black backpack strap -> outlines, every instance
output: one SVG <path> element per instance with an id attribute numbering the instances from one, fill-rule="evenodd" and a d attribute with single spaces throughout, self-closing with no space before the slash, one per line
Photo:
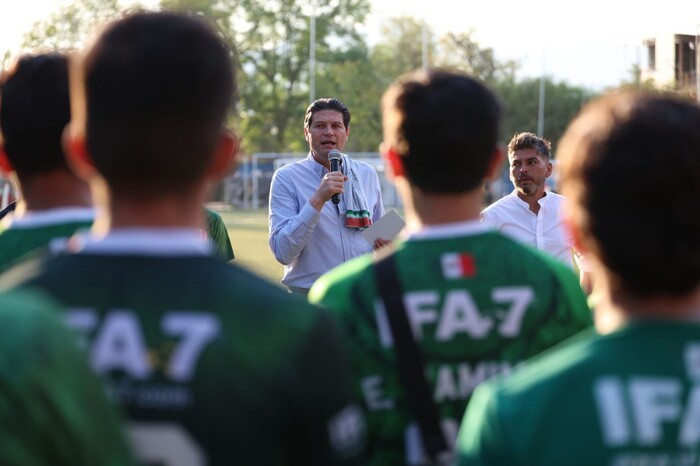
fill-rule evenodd
<path id="1" fill-rule="evenodd" d="M 413 411 L 420 430 L 425 450 L 433 463 L 442 464 L 450 455 L 450 450 L 441 427 L 437 409 L 429 386 L 425 376 L 422 354 L 418 345 L 415 340 L 403 302 L 403 294 L 396 270 L 394 253 L 389 253 L 378 259 L 375 263 L 375 274 L 379 290 L 391 328 L 397 359 L 399 374 L 403 385 L 407 392 L 409 404 Z"/>

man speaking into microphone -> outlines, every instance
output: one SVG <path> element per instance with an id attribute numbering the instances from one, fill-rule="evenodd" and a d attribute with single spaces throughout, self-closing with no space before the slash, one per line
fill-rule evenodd
<path id="1" fill-rule="evenodd" d="M 350 133 L 350 110 L 337 98 L 323 98 L 312 102 L 306 110 L 303 132 L 311 150 L 305 159 L 281 167 L 273 174 L 269 202 L 270 229 L 269 234 L 269 245 L 275 257 L 284 267 L 282 282 L 292 292 L 306 293 L 318 277 L 332 268 L 350 259 L 383 246 L 388 241 L 379 239 L 371 246 L 360 233 L 384 214 L 380 185 L 377 173 L 371 165 L 350 158 L 342 153 Z"/>

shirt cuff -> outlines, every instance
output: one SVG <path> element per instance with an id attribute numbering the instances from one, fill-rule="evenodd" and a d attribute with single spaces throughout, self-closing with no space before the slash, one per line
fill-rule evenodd
<path id="1" fill-rule="evenodd" d="M 314 227 L 318 222 L 320 218 L 320 212 L 318 211 L 307 201 L 302 208 L 299 214 L 299 220 L 310 227 Z"/>

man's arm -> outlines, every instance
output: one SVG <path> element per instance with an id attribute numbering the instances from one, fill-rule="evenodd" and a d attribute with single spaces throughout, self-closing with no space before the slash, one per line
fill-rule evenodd
<path id="1" fill-rule="evenodd" d="M 207 232 L 209 237 L 214 244 L 217 255 L 227 261 L 232 261 L 235 257 L 228 233 L 227 229 L 220 215 L 213 211 L 207 208 L 205 209 L 208 221 L 208 230 Z"/>
<path id="2" fill-rule="evenodd" d="M 273 175 L 271 186 L 269 202 L 270 226 L 269 245 L 278 262 L 287 265 L 296 259 L 302 252 L 320 218 L 320 212 L 333 195 L 343 192 L 344 182 L 348 179 L 340 172 L 334 172 L 326 173 L 315 192 L 307 200 L 295 187 L 292 173 L 279 170 Z"/>
<path id="3" fill-rule="evenodd" d="M 320 212 L 304 199 L 300 199 L 295 189 L 293 180 L 284 173 L 278 170 L 273 176 L 271 184 L 269 200 L 269 214 L 270 222 L 269 245 L 277 261 L 284 265 L 291 263 L 299 256 L 306 245 L 320 217 Z"/>

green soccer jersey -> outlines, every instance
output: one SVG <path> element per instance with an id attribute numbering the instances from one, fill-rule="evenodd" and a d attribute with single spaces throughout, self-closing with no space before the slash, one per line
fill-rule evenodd
<path id="1" fill-rule="evenodd" d="M 69 237 L 78 230 L 89 229 L 92 224 L 94 213 L 93 209 L 77 208 L 65 208 L 35 213 L 17 220 L 6 219 L 0 226 L 0 271 L 5 270 L 30 252 L 47 245 L 54 239 Z"/>
<path id="2" fill-rule="evenodd" d="M 207 233 L 211 241 L 213 242 L 216 253 L 226 261 L 232 261 L 235 257 L 226 226 L 219 214 L 205 207 L 205 211 L 207 216 Z"/>
<path id="3" fill-rule="evenodd" d="M 463 412 L 474 387 L 482 381 L 515 365 L 591 325 L 591 315 L 575 276 L 564 266 L 495 232 L 490 232 L 477 223 L 472 222 L 449 234 L 415 235 L 407 241 L 396 244 L 396 265 L 407 313 L 424 358 L 426 374 L 448 438 L 454 441 Z M 420 464 L 425 460 L 418 430 L 407 403 L 405 389 L 400 384 L 390 329 L 377 289 L 371 256 L 364 256 L 341 266 L 321 277 L 310 290 L 309 300 L 325 305 L 336 315 L 349 342 L 357 389 L 361 392 L 368 412 L 368 430 L 371 464 L 380 465 Z"/>
<path id="4" fill-rule="evenodd" d="M 59 308 L 36 293 L 11 292 L 0 295 L 0 402 L 0 464 L 18 466 L 119 466 L 132 464 L 117 414 L 105 395 L 103 387 L 90 371 L 84 353 L 78 349 L 74 337 L 59 321 Z"/>
<path id="5" fill-rule="evenodd" d="M 346 360 L 337 338 L 334 324 L 326 313 L 241 268 L 198 250 L 172 248 L 177 235 L 156 231 L 151 235 L 132 236 L 111 249 L 90 249 L 90 244 L 78 253 L 66 253 L 45 261 L 26 262 L 4 274 L 2 286 L 34 286 L 45 290 L 67 306 L 67 322 L 78 331 L 90 353 L 93 370 L 106 379 L 112 397 L 124 408 L 138 456 L 148 463 L 170 466 L 223 465 L 277 465 L 348 464 L 356 462 L 364 446 L 364 418 L 360 406 L 352 402 L 354 398 Z M 190 234 L 206 246 L 198 231 Z M 112 244 L 109 236 L 98 245 Z"/>
<path id="6" fill-rule="evenodd" d="M 509 377 L 487 383 L 477 389 L 464 418 L 458 441 L 459 465 L 512 465 L 516 464 L 549 465 L 660 465 L 679 466 L 700 464 L 700 324 L 692 322 L 650 321 L 631 323 L 618 331 L 605 336 L 587 332 L 536 358 Z"/>

